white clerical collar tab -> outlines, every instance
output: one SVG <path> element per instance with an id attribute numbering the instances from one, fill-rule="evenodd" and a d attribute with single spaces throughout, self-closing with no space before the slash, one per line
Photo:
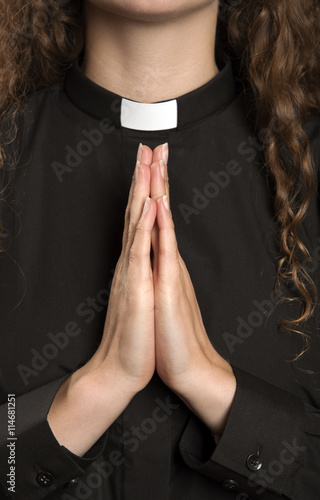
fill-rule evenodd
<path id="1" fill-rule="evenodd" d="M 176 128 L 178 121 L 178 108 L 176 99 L 157 103 L 143 103 L 129 100 L 125 98 L 121 98 L 120 120 L 121 126 L 132 129 L 147 131 L 162 130 Z"/>

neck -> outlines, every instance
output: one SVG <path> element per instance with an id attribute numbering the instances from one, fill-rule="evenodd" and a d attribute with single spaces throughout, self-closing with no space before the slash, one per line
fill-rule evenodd
<path id="1" fill-rule="evenodd" d="M 145 22 L 140 19 L 134 19 L 104 10 L 90 3 L 85 3 L 86 27 L 86 42 L 82 70 L 87 77 L 99 85 L 125 98 L 140 102 L 154 102 L 172 99 L 189 92 L 203 85 L 219 73 L 215 60 L 215 41 L 217 17 L 217 1 L 198 9 L 176 17 Z"/>

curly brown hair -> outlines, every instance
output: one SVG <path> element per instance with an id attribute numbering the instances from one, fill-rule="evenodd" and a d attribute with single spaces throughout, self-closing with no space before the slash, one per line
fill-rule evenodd
<path id="1" fill-rule="evenodd" d="M 320 57 L 319 42 L 320 8 L 318 0 L 220 0 L 217 44 L 233 61 L 238 69 L 236 76 L 241 85 L 254 128 L 264 143 L 264 163 L 269 172 L 273 187 L 274 210 L 279 230 L 279 251 L 278 272 L 275 287 L 281 299 L 289 301 L 298 301 L 302 307 L 299 318 L 283 320 L 280 324 L 283 329 L 295 331 L 304 337 L 304 346 L 296 361 L 310 346 L 310 336 L 301 328 L 314 313 L 318 298 L 317 289 L 308 271 L 310 253 L 299 235 L 299 227 L 306 214 L 316 187 L 316 174 L 308 138 L 302 127 L 309 113 L 320 114 Z M 84 46 L 85 22 L 81 0 L 0 0 L 0 67 L 6 69 L 0 73 L 0 120 L 9 120 L 9 126 L 3 128 L 0 146 L 0 169 L 15 161 L 6 156 L 6 147 L 14 141 L 17 129 L 15 125 L 17 114 L 23 111 L 23 100 L 29 93 L 63 81 L 66 73 Z M 287 297 L 281 295 L 281 282 L 292 283 L 299 296 Z"/>

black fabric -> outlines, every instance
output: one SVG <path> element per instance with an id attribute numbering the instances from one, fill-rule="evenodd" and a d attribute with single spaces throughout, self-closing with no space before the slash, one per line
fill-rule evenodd
<path id="1" fill-rule="evenodd" d="M 0 255 L 0 322 L 1 326 L 0 383 L 0 480 L 4 491 L 8 485 L 8 394 L 16 395 L 16 499 L 165 500 L 243 500 L 247 498 L 305 500 L 320 498 L 320 416 L 319 365 L 320 345 L 318 311 L 304 328 L 312 338 L 312 348 L 295 366 L 290 360 L 303 348 L 301 336 L 279 329 L 279 320 L 299 315 L 299 304 L 277 301 L 273 293 L 279 256 L 273 202 L 261 156 L 264 144 L 250 132 L 235 85 L 230 63 L 220 66 L 220 74 L 205 85 L 178 98 L 178 127 L 170 130 L 146 132 L 120 127 L 120 96 L 94 84 L 82 73 L 79 59 L 69 72 L 64 83 L 34 93 L 25 100 L 25 114 L 17 121 L 18 135 L 7 151 L 16 151 L 20 157 L 16 167 L 2 172 L 3 199 L 0 203 L 0 217 L 5 226 L 0 244 L 8 250 Z M 156 374 L 88 453 L 79 458 L 57 442 L 46 420 L 52 400 L 63 381 L 90 358 L 100 343 L 114 270 L 120 254 L 126 205 L 139 141 L 151 147 L 169 141 L 170 200 L 180 253 L 190 273 L 208 336 L 218 352 L 232 364 L 237 381 L 237 392 L 223 437 L 216 447 L 211 433 L 163 383 Z M 300 233 L 313 258 L 312 276 L 319 287 L 320 237 L 319 198 L 314 195 Z M 320 119 L 310 114 L 304 126 L 309 137 L 318 176 L 320 153 Z M 255 473 L 247 468 L 247 457 L 258 453 L 263 467 Z M 47 472 L 54 478 L 51 485 L 45 488 L 36 481 L 38 474 Z M 294 290 L 283 288 L 288 296 L 295 296 Z"/>

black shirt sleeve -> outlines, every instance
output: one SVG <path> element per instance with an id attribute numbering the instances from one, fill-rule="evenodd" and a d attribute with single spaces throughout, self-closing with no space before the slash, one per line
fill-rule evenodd
<path id="1" fill-rule="evenodd" d="M 8 435 L 8 405 L 3 403 L 0 407 L 0 482 L 6 492 L 17 500 L 38 500 L 44 498 L 51 492 L 60 487 L 67 486 L 70 481 L 81 475 L 94 460 L 101 455 L 105 447 L 107 438 L 107 430 L 83 457 L 75 455 L 59 443 L 52 432 L 47 419 L 47 415 L 55 395 L 59 388 L 69 375 L 65 375 L 16 398 L 16 405 L 15 440 Z M 10 486 L 8 474 L 10 467 L 8 460 L 10 453 L 9 445 L 11 445 L 15 461 L 14 465 L 16 484 L 14 492 L 10 492 Z"/>
<path id="2" fill-rule="evenodd" d="M 233 367 L 237 382 L 236 392 L 225 430 L 219 443 L 215 445 L 212 435 L 198 419 L 192 416 L 181 439 L 179 447 L 184 460 L 190 467 L 220 483 L 228 490 L 241 494 L 241 500 L 248 498 L 266 500 L 282 496 L 291 500 L 309 500 L 314 497 L 314 491 L 320 491 L 320 409 L 315 408 L 285 391 L 238 368 Z"/>

